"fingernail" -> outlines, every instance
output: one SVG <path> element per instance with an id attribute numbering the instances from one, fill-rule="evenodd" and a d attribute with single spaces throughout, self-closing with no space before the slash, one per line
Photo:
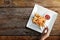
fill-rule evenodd
<path id="1" fill-rule="evenodd" d="M 47 33 L 47 31 L 46 29 L 44 33 Z"/>

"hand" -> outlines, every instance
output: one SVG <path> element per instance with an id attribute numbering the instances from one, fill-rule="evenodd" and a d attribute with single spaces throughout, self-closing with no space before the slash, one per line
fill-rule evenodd
<path id="1" fill-rule="evenodd" d="M 44 40 L 49 37 L 49 34 L 50 32 L 47 26 L 43 31 L 42 36 L 41 34 L 41 39 L 39 40 Z M 47 31 L 45 34 L 46 29 Z"/>

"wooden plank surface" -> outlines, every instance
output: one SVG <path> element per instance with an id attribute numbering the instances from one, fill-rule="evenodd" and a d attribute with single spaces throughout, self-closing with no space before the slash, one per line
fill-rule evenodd
<path id="1" fill-rule="evenodd" d="M 36 35 L 40 35 L 40 34 L 32 30 L 26 28 L 26 24 L 28 20 L 33 8 L 35 3 L 36 3 L 45 7 L 52 10 L 57 12 L 59 14 L 53 28 L 51 34 L 49 35 L 60 35 L 60 28 L 59 30 L 60 26 L 59 23 L 60 25 L 60 17 L 59 19 L 60 15 L 60 1 L 58 0 L 0 0 L 0 35 L 12 35 L 14 34 L 15 36 L 14 32 L 15 34 L 15 31 L 17 31 L 16 35 L 22 35 L 27 35 L 27 31 L 28 33 L 28 35 Z M 20 30 L 21 30 L 23 31 L 19 31 Z M 49 3 L 48 4 L 48 2 L 49 2 Z M 16 8 L 15 9 L 15 7 L 16 7 Z M 22 8 L 21 9 L 21 7 L 22 7 Z M 13 29 L 14 29 L 14 30 L 13 31 Z M 23 29 L 24 29 L 25 30 L 23 30 Z M 30 32 L 29 33 L 29 31 L 30 31 Z M 11 33 L 10 34 L 10 32 L 11 32 Z M 4 33 L 5 33 L 6 34 L 4 34 Z M 19 33 L 20 33 L 21 34 L 19 34 Z M 33 34 L 30 34 L 31 33 Z M 34 34 L 35 33 L 37 34 Z"/>
<path id="2" fill-rule="evenodd" d="M 0 40 L 38 40 L 41 39 L 37 36 L 0 36 Z M 56 40 L 60 40 L 60 36 L 51 36 L 45 40 L 54 40 L 52 39 Z"/>
<path id="3" fill-rule="evenodd" d="M 60 1 L 58 0 L 0 0 L 0 7 L 34 7 L 35 3 L 36 3 L 45 7 L 60 7 Z M 48 2 L 49 2 L 49 3 L 48 4 Z"/>
<path id="4" fill-rule="evenodd" d="M 60 1 L 58 0 L 24 0 L 26 1 L 22 0 L 13 0 L 12 2 L 12 6 L 17 7 L 33 7 L 35 3 L 39 4 L 46 7 L 60 7 Z M 48 2 L 49 2 L 49 3 L 48 4 Z"/>
<path id="5" fill-rule="evenodd" d="M 3 7 L 4 5 L 4 0 L 0 0 L 0 7 Z"/>
<path id="6" fill-rule="evenodd" d="M 27 28 L 26 27 L 27 22 L 30 16 L 33 9 L 34 8 L 0 8 L 0 35 L 41 35 L 39 33 Z M 59 30 L 60 26 L 60 17 L 59 19 L 60 15 L 60 8 L 47 8 L 50 9 L 59 13 L 59 14 L 53 28 L 51 34 L 49 35 L 60 35 L 60 28 Z"/>
<path id="7" fill-rule="evenodd" d="M 40 35 L 40 34 L 34 31 L 30 30 L 26 28 L 26 24 L 28 20 L 32 10 L 32 8 L 0 8 L 0 35 Z"/>
<path id="8" fill-rule="evenodd" d="M 58 14 L 57 20 L 56 21 L 53 27 L 52 31 L 50 35 L 53 35 L 51 36 L 47 39 L 45 40 L 60 40 L 60 35 L 59 37 L 60 33 L 60 17 L 59 19 L 60 15 L 60 0 L 0 0 L 0 35 L 22 35 L 20 36 L 0 36 L 0 40 L 38 40 L 40 35 L 41 34 L 37 32 L 30 29 L 26 28 L 26 24 L 28 20 L 33 8 L 35 3 L 36 3 L 47 8 L 57 12 Z M 25 35 L 25 36 L 21 36 L 24 35 Z M 26 35 L 31 35 L 29 36 Z M 24 15 L 23 16 L 23 14 L 24 14 Z M 33 37 L 33 35 L 34 35 L 34 36 Z M 37 36 L 36 37 L 36 35 L 37 35 Z M 57 36 L 54 36 L 55 35 Z"/>

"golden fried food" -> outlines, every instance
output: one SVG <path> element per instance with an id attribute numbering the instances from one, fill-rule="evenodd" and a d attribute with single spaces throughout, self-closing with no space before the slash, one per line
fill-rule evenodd
<path id="1" fill-rule="evenodd" d="M 41 25 L 43 27 L 46 20 L 46 19 L 38 14 L 35 14 L 32 20 L 32 22 L 36 24 L 40 27 Z"/>

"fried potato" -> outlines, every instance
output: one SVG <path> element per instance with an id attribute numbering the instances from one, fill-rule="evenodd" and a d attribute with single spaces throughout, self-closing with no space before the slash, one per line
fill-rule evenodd
<path id="1" fill-rule="evenodd" d="M 40 27 L 41 25 L 43 27 L 46 20 L 46 19 L 38 14 L 35 14 L 32 20 L 32 22 L 36 24 Z"/>

